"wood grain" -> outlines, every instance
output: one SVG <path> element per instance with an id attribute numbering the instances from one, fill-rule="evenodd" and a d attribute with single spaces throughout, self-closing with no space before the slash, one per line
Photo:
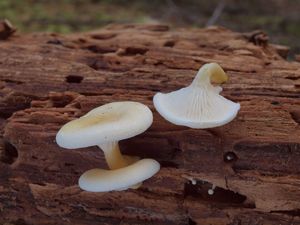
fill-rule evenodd
<path id="1" fill-rule="evenodd" d="M 225 225 L 276 224 L 300 224 L 300 63 L 285 61 L 287 47 L 268 44 L 266 36 L 258 32 L 242 34 L 218 27 L 203 29 L 171 29 L 165 25 L 111 25 L 102 29 L 87 33 L 67 35 L 39 33 L 33 34 L 17 34 L 0 43 L 0 153 L 0 223 L 5 224 L 135 224 Z M 145 182 L 140 189 L 107 193 L 90 193 L 79 190 L 77 183 L 78 177 L 86 170 L 97 167 L 106 168 L 102 152 L 97 147 L 75 150 L 63 150 L 55 144 L 55 134 L 63 124 L 86 113 L 93 108 L 109 102 L 122 100 L 139 101 L 149 106 L 154 114 L 154 123 L 144 134 L 120 142 L 121 149 L 125 154 L 155 158 L 163 167 L 157 175 Z M 202 130 L 190 129 L 173 125 L 164 120 L 155 110 L 152 103 L 153 96 L 157 91 L 166 92 L 178 89 L 189 84 L 200 66 L 208 62 L 218 62 L 224 69 L 231 79 L 223 86 L 225 97 L 241 104 L 241 110 L 234 121 L 222 127 Z M 207 190 L 216 184 L 215 195 L 208 195 Z M 196 186 L 191 183 L 190 178 L 198 180 Z M 227 160 L 228 154 L 233 160 Z"/>

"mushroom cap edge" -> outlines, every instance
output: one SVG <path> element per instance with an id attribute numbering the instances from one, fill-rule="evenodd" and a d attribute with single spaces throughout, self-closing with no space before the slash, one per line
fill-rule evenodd
<path id="1" fill-rule="evenodd" d="M 97 145 L 108 142 L 114 142 L 132 137 L 142 133 L 150 127 L 153 121 L 153 116 L 151 110 L 145 105 L 139 102 L 127 101 L 121 102 L 113 102 L 97 107 L 78 119 L 73 120 L 65 124 L 58 132 L 56 136 L 56 141 L 59 146 L 69 149 L 73 149 L 87 147 Z"/>

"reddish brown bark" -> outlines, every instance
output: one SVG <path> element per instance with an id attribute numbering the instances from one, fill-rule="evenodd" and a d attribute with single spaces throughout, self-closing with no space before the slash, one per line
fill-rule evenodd
<path id="1" fill-rule="evenodd" d="M 210 224 L 300 224 L 300 128 L 300 63 L 289 62 L 282 58 L 288 49 L 278 46 L 268 45 L 266 37 L 259 32 L 260 38 L 234 32 L 221 28 L 213 27 L 206 29 L 172 29 L 163 25 L 113 25 L 94 32 L 69 35 L 47 34 L 34 34 L 14 36 L 0 43 L 0 117 L 1 139 L 0 186 L 0 222 L 15 224 Z M 77 185 L 78 176 L 86 170 L 97 167 L 106 168 L 102 152 L 95 147 L 79 150 L 63 150 L 55 144 L 55 134 L 64 123 L 80 116 L 97 106 L 110 102 L 121 100 L 139 101 L 149 106 L 154 114 L 154 122 L 151 128 L 143 134 L 120 143 L 122 151 L 127 154 L 153 158 L 161 162 L 162 168 L 158 174 L 144 183 L 140 189 L 108 193 L 89 193 L 80 190 Z M 162 119 L 153 107 L 152 98 L 157 91 L 165 92 L 178 89 L 189 84 L 200 66 L 208 62 L 218 62 L 225 70 L 231 79 L 223 87 L 224 96 L 241 104 L 241 110 L 234 121 L 222 127 L 212 129 L 198 130 L 173 125 Z M 217 186 L 213 196 L 207 194 L 213 183 Z M 196 185 L 191 184 L 190 177 L 198 180 Z M 225 160 L 228 154 L 233 160 Z"/>

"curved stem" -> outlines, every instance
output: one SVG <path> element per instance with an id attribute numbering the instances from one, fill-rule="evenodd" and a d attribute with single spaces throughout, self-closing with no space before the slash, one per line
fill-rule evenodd
<path id="1" fill-rule="evenodd" d="M 128 164 L 121 153 L 119 147 L 118 142 L 107 142 L 109 143 L 105 143 L 98 145 L 103 151 L 105 156 L 105 158 L 109 168 L 112 170 L 122 168 L 128 166 Z"/>
<path id="2" fill-rule="evenodd" d="M 209 64 L 206 64 L 200 68 L 195 77 L 194 80 L 193 80 L 191 85 L 196 86 L 204 86 L 210 84 L 210 77 Z"/>
<path id="3" fill-rule="evenodd" d="M 199 70 L 197 74 L 192 83 L 192 85 L 201 86 L 211 84 L 211 82 L 217 83 L 220 84 L 226 82 L 228 79 L 228 77 L 222 68 L 216 63 L 210 63 L 203 65 Z"/>

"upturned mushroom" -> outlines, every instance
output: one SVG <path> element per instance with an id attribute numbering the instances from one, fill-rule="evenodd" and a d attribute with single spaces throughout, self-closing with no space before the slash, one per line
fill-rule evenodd
<path id="1" fill-rule="evenodd" d="M 221 126 L 227 124 L 235 118 L 240 108 L 240 105 L 229 100 L 218 94 L 223 90 L 220 86 L 213 86 L 211 82 L 218 84 L 228 81 L 228 77 L 220 66 L 216 63 L 210 63 L 202 66 L 199 70 L 193 81 L 189 86 L 176 91 L 164 94 L 165 93 L 157 93 L 154 97 L 153 101 L 156 109 L 160 114 L 160 115 L 173 124 L 185 126 L 192 128 L 209 128 Z"/>
<path id="2" fill-rule="evenodd" d="M 124 168 L 113 170 L 94 169 L 87 171 L 80 177 L 79 182 L 79 186 L 84 190 L 92 192 L 106 192 L 116 190 L 125 190 L 151 177 L 160 170 L 160 164 L 156 161 L 152 159 L 142 159 Z"/>
<path id="3" fill-rule="evenodd" d="M 90 188 L 94 181 L 90 178 L 91 176 L 98 179 L 98 185 L 104 178 L 107 182 L 107 175 L 111 174 L 112 175 L 118 174 L 120 177 L 123 173 L 126 178 L 128 178 L 132 175 L 129 174 L 135 170 L 125 168 L 129 165 L 137 161 L 137 157 L 123 156 L 120 151 L 118 141 L 130 138 L 144 132 L 152 124 L 153 118 L 152 113 L 148 107 L 138 102 L 124 101 L 126 102 L 117 102 L 106 104 L 92 110 L 85 115 L 64 125 L 59 131 L 56 136 L 56 141 L 59 146 L 69 149 L 83 148 L 97 145 L 102 149 L 109 168 L 118 172 L 102 172 L 105 170 L 101 170 L 101 173 L 88 171 L 79 179 L 86 182 L 80 182 L 79 184 L 82 189 L 89 191 L 95 191 L 95 188 Z M 154 175 L 159 169 L 157 170 L 152 170 L 151 176 L 147 172 L 148 176 L 138 176 L 136 174 L 133 185 L 138 183 Z M 155 165 L 159 164 L 155 160 L 151 160 Z M 111 187 L 118 187 L 115 185 L 111 184 Z M 120 187 L 115 189 L 116 190 L 125 187 Z M 102 189 L 98 187 L 98 191 L 101 191 Z M 138 165 L 142 164 L 143 160 Z"/>

